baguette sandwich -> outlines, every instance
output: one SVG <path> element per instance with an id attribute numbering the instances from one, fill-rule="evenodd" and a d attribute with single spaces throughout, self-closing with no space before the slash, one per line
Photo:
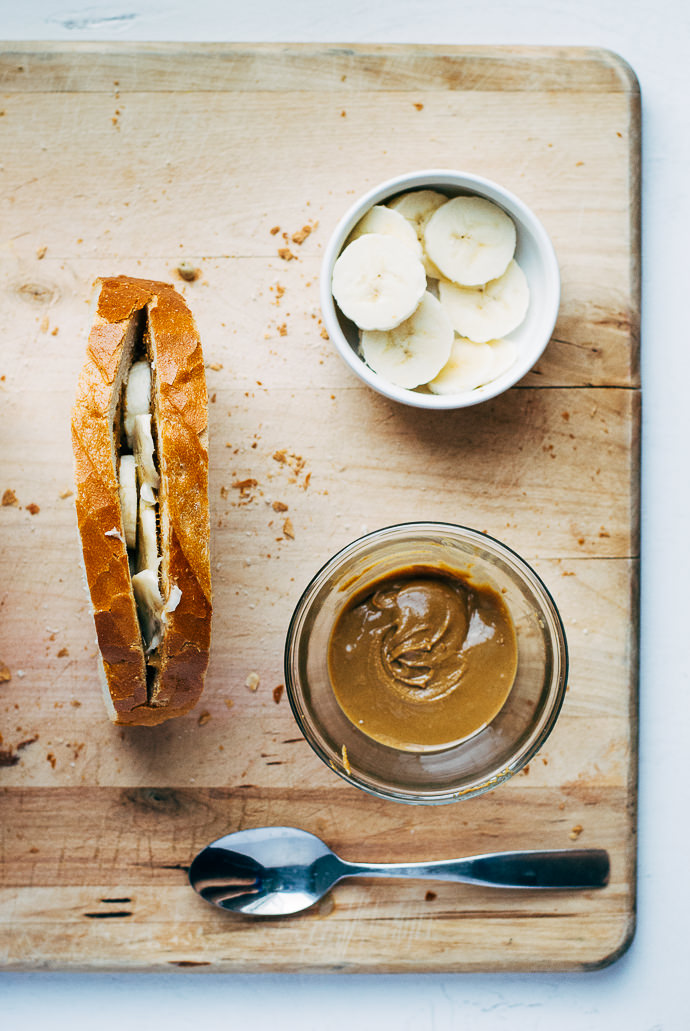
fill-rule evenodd
<path id="1" fill-rule="evenodd" d="M 202 350 L 194 320 L 182 297 L 168 284 L 122 276 L 99 280 L 96 310 L 72 415 L 77 519 L 98 641 L 105 702 L 110 718 L 117 724 L 155 725 L 186 712 L 199 700 L 208 663 L 212 606 L 209 551 L 207 396 Z"/>

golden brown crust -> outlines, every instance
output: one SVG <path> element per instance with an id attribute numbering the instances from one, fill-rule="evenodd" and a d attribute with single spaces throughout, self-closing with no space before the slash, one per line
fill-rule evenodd
<path id="1" fill-rule="evenodd" d="M 209 544 L 207 420 L 207 397 L 201 345 L 193 319 L 182 297 L 169 284 L 117 277 L 101 280 L 96 318 L 91 332 L 72 417 L 78 525 L 104 671 L 112 705 L 111 717 L 119 724 L 153 725 L 189 711 L 201 695 L 210 646 L 211 594 Z M 168 615 L 157 677 L 147 686 L 146 664 L 132 589 L 122 524 L 112 445 L 113 392 L 122 376 L 120 365 L 137 318 L 146 311 L 155 367 L 158 456 L 161 478 L 161 505 L 167 512 L 161 521 L 164 580 L 182 591 L 178 607 Z"/>

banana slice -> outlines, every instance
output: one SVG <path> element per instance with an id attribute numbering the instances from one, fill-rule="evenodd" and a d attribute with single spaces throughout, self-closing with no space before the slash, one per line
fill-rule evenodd
<path id="1" fill-rule="evenodd" d="M 129 447 L 133 449 L 135 420 L 137 416 L 149 413 L 151 409 L 151 369 L 147 361 L 137 361 L 131 367 L 125 388 L 124 405 L 124 429 Z"/>
<path id="2" fill-rule="evenodd" d="M 157 490 L 161 482 L 154 463 L 154 443 L 151 430 L 152 416 L 148 414 L 139 414 L 134 417 L 133 446 L 135 459 L 141 485 L 146 484 Z"/>
<path id="3" fill-rule="evenodd" d="M 142 489 L 139 499 L 138 520 L 139 537 L 138 542 L 137 565 L 139 571 L 146 569 L 150 570 L 157 575 L 159 564 L 157 537 L 157 523 L 156 506 L 145 499 Z"/>
<path id="4" fill-rule="evenodd" d="M 375 331 L 364 331 L 361 336 L 361 351 L 365 361 L 374 371 L 395 385 L 410 389 L 425 383 L 437 375 L 449 359 L 453 340 L 453 330 L 447 315 L 438 300 L 426 291 L 414 313 L 398 326 L 387 332 Z"/>
<path id="5" fill-rule="evenodd" d="M 499 277 L 477 287 L 464 287 L 442 279 L 439 284 L 439 299 L 446 309 L 454 329 L 459 334 L 477 342 L 482 342 L 501 338 L 521 324 L 525 317 L 529 303 L 529 287 L 524 273 L 515 260 L 511 260 L 506 271 Z"/>
<path id="6" fill-rule="evenodd" d="M 119 493 L 125 542 L 128 549 L 136 548 L 137 524 L 137 500 L 136 467 L 134 456 L 125 454 L 120 457 L 119 480 Z"/>
<path id="7" fill-rule="evenodd" d="M 494 364 L 494 357 L 490 343 L 477 343 L 462 337 L 456 337 L 453 342 L 449 360 L 436 377 L 428 382 L 429 391 L 436 394 L 453 394 L 473 390 L 492 379 Z"/>
<path id="8" fill-rule="evenodd" d="M 342 312 L 362 330 L 390 330 L 409 318 L 418 306 L 426 287 L 426 276 L 423 265 L 410 248 L 405 247 L 389 235 L 370 233 L 360 237 L 346 247 L 335 263 L 332 280 L 333 295 Z"/>
<path id="9" fill-rule="evenodd" d="M 157 573 L 146 567 L 132 576 L 132 584 L 147 653 L 154 651 L 161 639 L 161 616 L 164 606 L 159 587 Z"/>
<path id="10" fill-rule="evenodd" d="M 388 207 L 401 214 L 411 225 L 414 229 L 422 250 L 422 260 L 428 277 L 435 279 L 442 278 L 439 270 L 429 257 L 424 248 L 424 229 L 432 214 L 442 205 L 448 201 L 448 197 L 437 191 L 427 189 L 410 191 L 393 198 L 388 203 Z"/>
<path id="11" fill-rule="evenodd" d="M 490 382 L 496 379 L 513 366 L 518 356 L 518 348 L 514 341 L 507 339 L 497 339 L 489 342 L 493 353 L 493 360 L 494 364 Z"/>
<path id="12" fill-rule="evenodd" d="M 386 206 L 375 204 L 357 224 L 346 241 L 346 245 L 364 235 L 375 233 L 394 237 L 411 249 L 418 259 L 422 260 L 422 246 L 414 228 L 404 216 Z"/>
<path id="13" fill-rule="evenodd" d="M 474 286 L 502 276 L 514 254 L 516 245 L 516 230 L 512 219 L 499 207 L 487 199 L 474 196 L 457 196 L 438 208 L 430 217 L 423 232 L 425 249 L 429 257 L 447 279 L 463 285 Z"/>

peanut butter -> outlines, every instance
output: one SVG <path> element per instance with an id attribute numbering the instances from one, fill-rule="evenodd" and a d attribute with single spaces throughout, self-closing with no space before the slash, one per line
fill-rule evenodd
<path id="1" fill-rule="evenodd" d="M 328 667 L 335 698 L 348 719 L 366 735 L 388 746 L 408 751 L 429 751 L 451 746 L 474 735 L 497 715 L 510 693 L 517 667 L 517 641 L 511 617 L 500 594 L 490 586 L 472 583 L 469 577 L 451 569 L 422 566 L 401 569 L 367 585 L 350 600 L 336 620 L 329 643 Z"/>

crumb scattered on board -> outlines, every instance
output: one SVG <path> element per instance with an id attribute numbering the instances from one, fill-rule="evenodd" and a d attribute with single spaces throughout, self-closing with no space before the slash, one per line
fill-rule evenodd
<path id="1" fill-rule="evenodd" d="M 39 739 L 37 734 L 20 742 L 13 748 L 0 748 L 0 767 L 10 767 L 18 764 L 20 760 L 19 752 Z"/>
<path id="2" fill-rule="evenodd" d="M 201 273 L 199 268 L 195 267 L 193 263 L 184 259 L 178 265 L 176 271 L 179 277 L 183 280 L 188 282 L 192 282 L 199 278 Z"/>
<path id="3" fill-rule="evenodd" d="M 258 689 L 260 682 L 260 678 L 258 672 L 250 672 L 245 681 L 245 686 L 250 690 L 254 692 Z"/>

